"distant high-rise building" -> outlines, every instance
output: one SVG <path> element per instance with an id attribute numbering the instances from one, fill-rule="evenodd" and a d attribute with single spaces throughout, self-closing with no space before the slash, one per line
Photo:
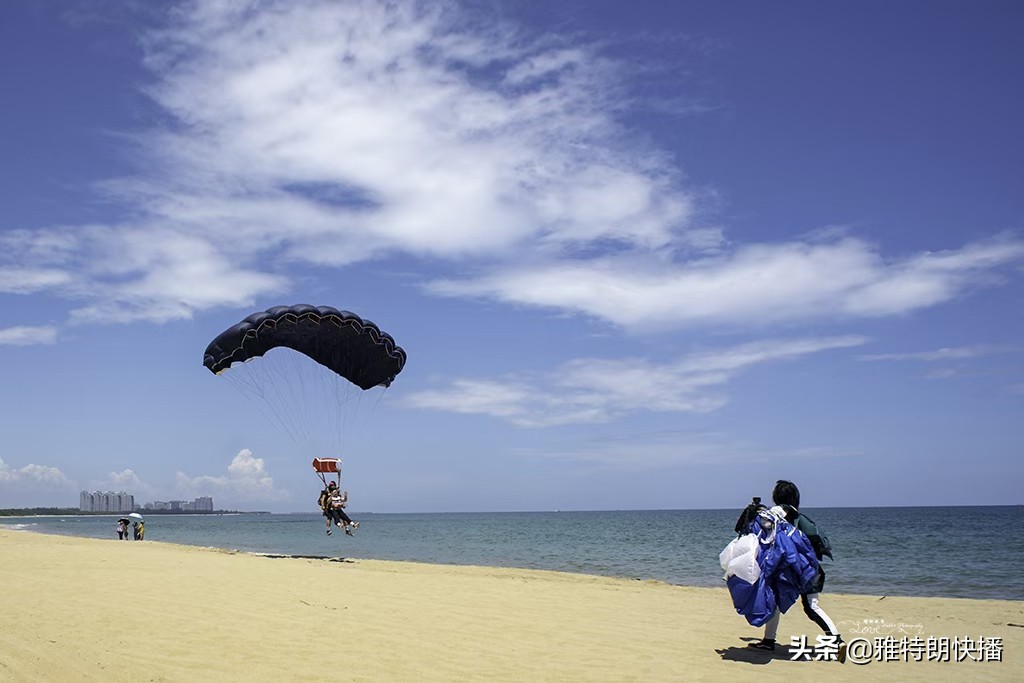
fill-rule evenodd
<path id="1" fill-rule="evenodd" d="M 134 510 L 134 496 L 124 491 L 117 492 L 107 491 L 84 491 L 80 491 L 80 510 L 90 512 L 130 512 Z"/>
<path id="2" fill-rule="evenodd" d="M 149 510 L 165 510 L 185 512 L 211 512 L 214 510 L 212 497 L 207 496 L 195 498 L 193 501 L 183 501 L 179 500 L 146 502 L 142 507 Z"/>

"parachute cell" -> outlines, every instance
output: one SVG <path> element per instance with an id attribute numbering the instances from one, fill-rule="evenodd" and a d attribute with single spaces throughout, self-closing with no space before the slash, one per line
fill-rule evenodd
<path id="1" fill-rule="evenodd" d="M 204 365 L 217 375 L 237 362 L 243 362 L 263 355 L 273 348 L 286 347 L 305 355 L 364 390 L 377 386 L 388 386 L 401 371 L 406 361 L 406 353 L 391 336 L 381 330 L 372 322 L 353 313 L 326 306 L 295 305 L 274 307 L 252 315 L 221 333 L 209 344 L 204 355 Z"/>

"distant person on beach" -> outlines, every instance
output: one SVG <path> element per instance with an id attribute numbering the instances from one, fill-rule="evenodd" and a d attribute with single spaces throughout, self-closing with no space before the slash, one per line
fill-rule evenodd
<path id="1" fill-rule="evenodd" d="M 133 530 L 133 540 L 143 540 L 144 534 L 144 527 L 143 522 L 136 521 L 132 524 Z"/>
<path id="2" fill-rule="evenodd" d="M 144 521 L 140 520 L 138 524 L 138 540 L 144 540 L 145 530 Z"/>
<path id="3" fill-rule="evenodd" d="M 347 535 L 352 535 L 352 529 L 358 528 L 358 523 L 351 520 L 344 510 L 348 500 L 348 493 L 339 491 L 336 483 L 332 481 L 322 492 L 318 501 L 326 518 L 327 536 L 332 534 L 331 526 L 332 522 L 343 528 Z"/>
<path id="4" fill-rule="evenodd" d="M 794 483 L 784 480 L 778 480 L 772 494 L 773 501 L 784 514 L 787 521 L 806 535 L 819 561 L 819 572 L 817 578 L 809 591 L 800 596 L 805 614 L 834 641 L 837 648 L 839 661 L 844 662 L 846 657 L 845 644 L 834 623 L 819 604 L 819 596 L 824 587 L 825 573 L 820 560 L 825 556 L 832 557 L 831 550 L 823 533 L 814 522 L 799 512 L 800 498 L 799 490 Z M 756 649 L 771 651 L 775 650 L 776 638 L 781 614 L 777 609 L 766 625 L 763 639 L 748 646 Z"/>
<path id="5" fill-rule="evenodd" d="M 124 520 L 122 519 L 117 521 L 116 529 L 118 536 L 118 540 L 124 540 L 127 530 Z"/>

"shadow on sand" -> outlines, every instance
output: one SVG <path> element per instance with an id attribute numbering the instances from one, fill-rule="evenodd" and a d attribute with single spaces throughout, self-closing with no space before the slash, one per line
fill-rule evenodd
<path id="1" fill-rule="evenodd" d="M 730 647 L 716 650 L 723 660 L 744 662 L 757 665 L 765 665 L 774 660 L 792 661 L 789 646 L 777 644 L 775 651 L 768 651 L 751 648 L 747 645 Z M 756 642 L 760 638 L 742 638 L 748 643 Z"/>

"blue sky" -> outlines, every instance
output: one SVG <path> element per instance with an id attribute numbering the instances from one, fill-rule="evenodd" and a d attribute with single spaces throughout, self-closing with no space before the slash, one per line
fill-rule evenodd
<path id="1" fill-rule="evenodd" d="M 310 457 L 342 455 L 353 508 L 378 512 L 739 507 L 783 477 L 799 483 L 805 506 L 1021 503 L 1024 391 L 1024 231 L 1021 53 L 1015 36 L 1024 12 L 1016 2 L 786 3 L 537 2 L 395 3 L 292 1 L 273 3 L 3 3 L 0 7 L 0 311 L 0 506 L 75 505 L 80 488 L 126 489 L 140 501 L 212 495 L 219 507 L 309 512 L 318 489 Z M 289 437 L 258 403 L 202 367 L 202 352 L 213 336 L 251 312 L 294 302 L 336 306 L 370 318 L 405 347 L 410 360 L 393 385 L 337 406 L 351 426 L 339 435 L 304 424 L 309 442 Z"/>

